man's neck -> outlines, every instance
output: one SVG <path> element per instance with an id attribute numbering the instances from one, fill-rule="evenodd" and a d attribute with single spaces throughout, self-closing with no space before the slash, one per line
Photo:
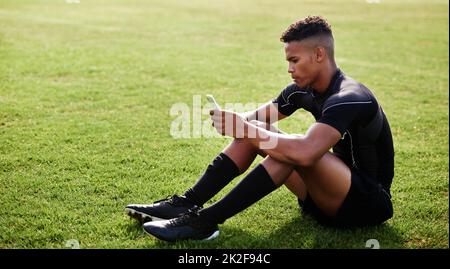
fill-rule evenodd
<path id="1" fill-rule="evenodd" d="M 311 85 L 312 87 L 317 93 L 322 94 L 327 90 L 335 73 L 336 73 L 337 69 L 336 63 L 332 62 L 332 63 L 327 64 L 325 68 L 319 73 L 318 78 L 315 83 Z"/>

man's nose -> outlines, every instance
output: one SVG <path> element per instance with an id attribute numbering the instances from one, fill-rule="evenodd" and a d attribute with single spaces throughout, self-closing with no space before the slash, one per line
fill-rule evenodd
<path id="1" fill-rule="evenodd" d="M 288 73 L 292 74 L 293 72 L 294 74 L 294 68 L 290 66 L 288 68 Z"/>

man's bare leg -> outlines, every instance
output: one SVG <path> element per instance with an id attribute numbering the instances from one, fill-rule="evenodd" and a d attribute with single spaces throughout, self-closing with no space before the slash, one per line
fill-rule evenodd
<path id="1" fill-rule="evenodd" d="M 325 213 L 331 216 L 335 215 L 340 207 L 346 196 L 350 187 L 351 177 L 350 169 L 338 158 L 330 153 L 326 153 L 323 157 L 310 167 L 293 166 L 289 164 L 282 163 L 267 156 L 262 163 L 274 181 L 277 186 L 283 184 L 301 200 L 305 200 L 307 192 L 321 210 Z M 234 139 L 230 144 L 223 152 L 233 160 L 242 172 L 246 171 L 254 160 L 257 154 L 264 156 L 266 155 L 255 147 L 245 139 Z M 257 126 L 274 129 L 267 124 L 262 123 Z"/>
<path id="2" fill-rule="evenodd" d="M 303 180 L 300 176 L 296 170 L 294 170 L 285 181 L 284 184 L 289 190 L 301 200 L 303 201 L 306 199 L 307 193 L 307 188 Z"/>
<path id="3" fill-rule="evenodd" d="M 284 183 L 294 194 L 302 200 L 306 198 L 306 190 L 317 206 L 326 214 L 330 216 L 335 216 L 346 196 L 350 188 L 351 180 L 351 173 L 349 168 L 337 157 L 330 153 L 326 153 L 325 155 L 311 166 L 305 167 L 295 166 L 277 161 L 269 156 L 261 163 L 265 168 L 274 181 L 276 185 L 280 185 Z"/>
<path id="4" fill-rule="evenodd" d="M 351 172 L 348 166 L 336 156 L 331 153 L 326 153 L 321 159 L 314 163 L 314 165 L 307 167 L 301 167 L 297 166 L 296 170 L 303 180 L 308 190 L 308 192 L 315 204 L 326 214 L 330 216 L 335 216 L 342 204 L 349 191 L 351 183 Z"/>
<path id="5" fill-rule="evenodd" d="M 234 139 L 222 152 L 232 159 L 239 168 L 241 173 L 245 172 L 254 160 L 258 154 L 263 157 L 267 157 L 265 153 L 252 145 L 248 140 L 244 139 Z M 284 185 L 293 193 L 299 198 L 303 201 L 306 197 L 307 189 L 305 184 L 300 176 L 297 171 L 293 170 L 292 171 L 288 178 L 284 179 Z M 266 123 L 262 122 L 258 122 L 257 125 L 268 130 L 283 133 L 282 131 Z"/>
<path id="6" fill-rule="evenodd" d="M 244 139 L 234 139 L 222 152 L 227 155 L 231 159 L 232 159 L 236 165 L 239 169 L 241 173 L 245 172 L 254 160 L 258 153 L 256 148 L 250 143 Z"/>
<path id="7" fill-rule="evenodd" d="M 330 153 L 326 153 L 323 157 L 311 166 L 307 167 L 295 166 L 283 163 L 268 157 L 262 163 L 271 176 L 277 186 L 283 184 L 293 193 L 299 198 L 304 201 L 308 193 L 317 206 L 327 214 L 333 216 L 336 214 L 347 194 L 350 187 L 351 177 L 350 168 L 338 158 Z M 240 143 L 248 152 L 252 152 L 252 147 L 254 152 L 265 157 L 265 153 L 256 148 L 244 139 L 240 139 Z M 254 122 L 258 126 L 275 132 L 283 133 L 282 131 L 264 122 Z M 242 155 L 242 151 L 236 151 L 236 159 L 243 159 L 248 156 Z"/>

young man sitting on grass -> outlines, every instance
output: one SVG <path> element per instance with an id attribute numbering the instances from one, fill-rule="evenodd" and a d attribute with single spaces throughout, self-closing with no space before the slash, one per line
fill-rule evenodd
<path id="1" fill-rule="evenodd" d="M 393 216 L 390 189 L 394 172 L 394 153 L 392 137 L 388 121 L 377 100 L 369 89 L 346 75 L 337 67 L 334 56 L 334 41 L 331 28 L 325 19 L 319 16 L 311 16 L 294 23 L 282 34 L 281 40 L 285 45 L 285 52 L 289 73 L 293 80 L 275 99 L 252 112 L 241 114 L 229 111 L 211 110 L 211 118 L 214 126 L 220 134 L 236 138 L 212 161 L 198 181 L 181 196 L 175 195 L 148 205 L 131 204 L 126 207 L 128 214 L 144 222 L 144 231 L 158 238 L 167 241 L 212 239 L 219 234 L 218 224 L 242 211 L 276 189 L 283 184 L 298 197 L 298 201 L 303 213 L 311 215 L 323 224 L 338 227 L 356 227 L 381 224 Z M 302 108 L 310 112 L 316 120 L 304 135 L 285 134 L 269 124 L 287 117 Z M 220 200 L 206 208 L 201 207 L 233 179 L 248 169 L 258 153 L 266 157 L 245 178 Z M 270 140 L 277 143 L 268 148 L 261 145 Z M 279 117 L 269 117 L 274 110 Z M 230 119 L 233 125 L 229 129 Z"/>

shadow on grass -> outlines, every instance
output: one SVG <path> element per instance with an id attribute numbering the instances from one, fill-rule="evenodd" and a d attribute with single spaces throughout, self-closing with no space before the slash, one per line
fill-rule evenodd
<path id="1" fill-rule="evenodd" d="M 156 249 L 281 249 L 363 249 L 373 247 L 366 244 L 374 239 L 379 243 L 379 248 L 402 248 L 404 240 L 399 231 L 388 223 L 383 224 L 379 226 L 353 229 L 341 229 L 326 227 L 321 225 L 309 216 L 301 216 L 301 215 L 288 220 L 281 227 L 275 227 L 272 232 L 261 235 L 248 232 L 244 226 L 242 229 L 228 226 L 226 223 L 220 226 L 220 234 L 218 238 L 210 241 L 185 241 L 173 243 L 164 242 L 144 233 L 140 224 L 136 222 L 128 224 L 126 230 L 130 237 L 137 239 L 144 237 L 149 239 L 144 245 L 145 248 Z"/>
<path id="2" fill-rule="evenodd" d="M 402 248 L 403 239 L 400 232 L 388 223 L 377 226 L 351 229 L 340 229 L 323 226 L 309 216 L 300 216 L 290 220 L 278 229 L 276 229 L 269 235 L 265 238 L 261 240 L 261 244 L 273 248 L 290 248 L 313 249 L 362 249 L 375 247 L 370 243 L 375 241 L 379 248 Z"/>
<path id="3" fill-rule="evenodd" d="M 142 224 L 141 224 L 137 221 L 131 220 L 122 226 L 125 228 L 125 231 L 128 236 L 135 239 L 142 237 L 145 233 L 143 231 Z"/>

